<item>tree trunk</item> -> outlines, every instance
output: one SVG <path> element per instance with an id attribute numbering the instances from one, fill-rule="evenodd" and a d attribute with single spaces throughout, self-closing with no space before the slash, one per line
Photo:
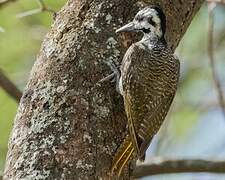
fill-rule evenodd
<path id="1" fill-rule="evenodd" d="M 128 46 L 135 38 L 130 35 L 124 34 L 119 36 L 115 34 L 115 30 L 132 19 L 137 11 L 143 4 L 148 5 L 158 3 L 163 7 L 167 17 L 167 27 L 166 40 L 174 51 L 194 16 L 202 4 L 204 0 L 147 0 L 143 1 L 131 0 L 69 0 L 57 15 L 51 30 L 46 36 L 41 48 L 40 53 L 32 70 L 30 78 L 20 103 L 11 136 L 4 174 L 4 179 L 108 179 L 109 177 L 112 158 L 127 132 L 126 126 L 127 122 L 124 111 L 122 98 L 115 90 L 115 84 L 108 82 L 98 84 L 99 80 L 111 73 L 105 62 L 114 60 L 119 63 Z M 129 179 L 129 173 L 125 173 L 122 178 Z"/>

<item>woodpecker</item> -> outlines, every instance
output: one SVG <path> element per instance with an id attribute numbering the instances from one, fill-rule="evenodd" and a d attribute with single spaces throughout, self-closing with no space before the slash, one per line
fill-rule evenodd
<path id="1" fill-rule="evenodd" d="M 129 131 L 128 135 L 118 149 L 114 157 L 112 164 L 112 174 L 119 176 L 124 168 L 132 158 L 144 160 L 146 151 L 153 137 L 158 131 L 168 112 L 175 95 L 177 88 L 179 77 L 180 64 L 178 59 L 174 55 L 172 51 L 168 47 L 164 37 L 166 29 L 166 17 L 162 10 L 159 6 L 148 6 L 138 12 L 131 23 L 129 23 L 118 29 L 116 32 L 142 32 L 143 36 L 141 40 L 131 45 L 125 54 L 120 69 L 120 73 L 114 66 L 114 73 L 117 75 L 118 83 L 117 82 L 119 92 L 123 96 L 125 109 L 128 121 L 128 127 Z"/>

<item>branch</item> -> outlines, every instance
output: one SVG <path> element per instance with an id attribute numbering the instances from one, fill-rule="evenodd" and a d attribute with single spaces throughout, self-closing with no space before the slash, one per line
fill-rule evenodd
<path id="1" fill-rule="evenodd" d="M 133 173 L 134 178 L 139 178 L 154 175 L 176 173 L 198 173 L 202 172 L 213 173 L 225 173 L 225 161 L 220 161 L 202 160 L 198 159 L 194 160 L 165 160 L 156 158 L 151 161 L 151 164 L 145 165 L 141 165 L 136 167 Z"/>
<path id="2" fill-rule="evenodd" d="M 225 4 L 225 0 L 207 0 L 208 3 L 218 3 Z"/>
<path id="3" fill-rule="evenodd" d="M 0 87 L 1 87 L 13 98 L 18 102 L 19 102 L 21 97 L 22 97 L 22 93 L 14 84 L 2 71 L 0 68 Z"/>
<path id="4" fill-rule="evenodd" d="M 1 8 L 7 4 L 10 3 L 17 1 L 15 0 L 0 0 L 0 8 Z"/>
<path id="5" fill-rule="evenodd" d="M 213 80 L 217 91 L 218 96 L 218 100 L 220 104 L 220 105 L 225 118 L 225 102 L 223 94 L 223 92 L 219 78 L 216 72 L 215 62 L 213 50 L 213 30 L 214 26 L 213 15 L 213 10 L 216 5 L 215 3 L 209 3 L 208 6 L 209 19 L 208 34 L 208 54 L 210 62 L 210 66 L 212 73 Z"/>
<path id="6" fill-rule="evenodd" d="M 39 8 L 24 12 L 21 13 L 16 15 L 17 18 L 21 18 L 32 15 L 37 14 L 41 12 L 49 12 L 53 14 L 53 17 L 55 17 L 56 12 L 45 4 L 43 0 L 37 0 L 39 4 Z"/>
<path id="7" fill-rule="evenodd" d="M 50 8 L 45 4 L 43 0 L 38 0 L 39 5 L 41 9 L 43 12 L 46 11 L 51 13 L 55 13 L 55 11 Z"/>

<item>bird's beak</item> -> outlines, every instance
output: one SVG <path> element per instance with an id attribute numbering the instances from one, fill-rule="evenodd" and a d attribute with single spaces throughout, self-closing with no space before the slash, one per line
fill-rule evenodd
<path id="1" fill-rule="evenodd" d="M 126 32 L 135 31 L 135 26 L 134 22 L 131 22 L 127 24 L 116 30 L 116 33 L 122 32 Z"/>

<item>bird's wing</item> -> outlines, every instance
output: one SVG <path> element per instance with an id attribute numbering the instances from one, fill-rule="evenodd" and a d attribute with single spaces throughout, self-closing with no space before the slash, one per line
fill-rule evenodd
<path id="1" fill-rule="evenodd" d="M 179 62 L 167 49 L 161 50 L 155 49 L 154 51 L 150 52 L 147 51 L 138 47 L 133 47 L 133 52 L 128 56 L 124 60 L 122 67 L 122 73 L 123 81 L 122 79 L 124 92 L 123 93 L 125 108 L 128 119 L 128 125 L 132 141 L 136 150 L 138 154 L 139 158 L 143 156 L 150 143 L 152 138 L 158 131 L 162 123 L 166 116 L 173 99 L 176 92 L 177 84 L 179 76 Z M 125 61 L 129 62 L 127 66 Z"/>

